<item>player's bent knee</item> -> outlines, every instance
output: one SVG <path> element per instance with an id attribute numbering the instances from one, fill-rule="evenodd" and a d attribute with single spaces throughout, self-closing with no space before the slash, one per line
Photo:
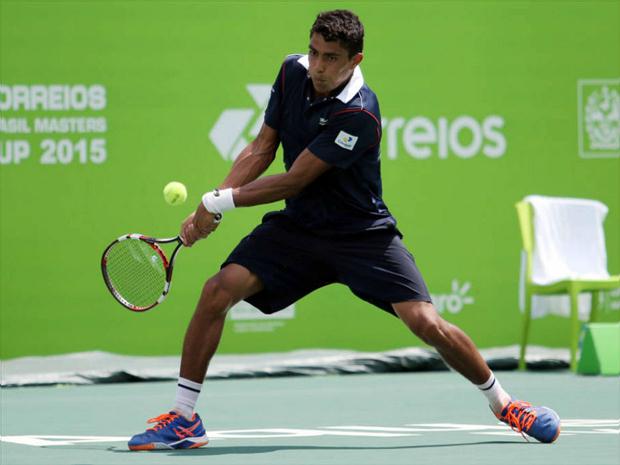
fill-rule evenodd
<path id="1" fill-rule="evenodd" d="M 437 312 L 432 304 L 427 302 L 410 302 L 405 305 L 401 304 L 397 304 L 394 308 L 399 316 L 414 334 L 428 344 L 434 346 L 442 343 L 446 337 L 446 332 L 447 324 Z"/>
<path id="2" fill-rule="evenodd" d="M 198 306 L 198 310 L 207 315 L 213 317 L 217 317 L 225 315 L 227 310 L 235 303 L 236 303 L 233 295 L 228 291 L 223 283 L 221 278 L 218 274 L 207 280 L 203 288 Z"/>
<path id="3" fill-rule="evenodd" d="M 415 333 L 421 332 L 425 327 L 437 320 L 439 316 L 432 304 L 428 302 L 402 302 L 393 305 L 394 310 L 401 320 Z"/>

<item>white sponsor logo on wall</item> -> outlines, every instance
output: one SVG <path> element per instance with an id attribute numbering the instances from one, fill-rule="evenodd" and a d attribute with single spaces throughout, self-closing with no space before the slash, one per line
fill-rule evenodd
<path id="1" fill-rule="evenodd" d="M 406 154 L 416 159 L 427 159 L 432 158 L 445 159 L 454 158 L 469 159 L 479 155 L 492 159 L 501 157 L 505 154 L 507 147 L 507 142 L 502 130 L 505 124 L 504 118 L 497 115 L 490 115 L 480 121 L 471 116 L 463 115 L 451 120 L 447 117 L 440 117 L 435 120 L 422 116 L 417 116 L 407 119 L 403 117 L 382 118 L 384 144 L 387 144 L 387 158 L 392 159 L 397 159 L 401 152 L 401 144 Z"/>
<path id="2" fill-rule="evenodd" d="M 224 160 L 228 160 L 232 161 L 237 157 L 241 150 L 247 146 L 250 141 L 258 135 L 264 119 L 264 112 L 268 104 L 271 93 L 271 86 L 267 84 L 249 84 L 245 87 L 256 105 L 255 108 L 241 108 L 227 109 L 222 112 L 209 134 L 210 139 Z"/>
<path id="3" fill-rule="evenodd" d="M 453 279 L 451 285 L 451 292 L 446 294 L 432 294 L 431 297 L 435 307 L 439 313 L 444 313 L 446 312 L 456 314 L 464 310 L 465 306 L 472 304 L 475 302 L 474 298 L 468 293 L 471 289 L 471 283 L 466 281 L 461 284 L 460 285 L 458 279 Z"/>
<path id="4" fill-rule="evenodd" d="M 480 120 L 466 114 L 454 118 L 440 117 L 434 119 L 422 116 L 382 118 L 383 134 L 383 147 L 388 159 L 395 160 L 403 153 L 417 159 L 469 159 L 480 155 L 492 159 L 501 157 L 506 153 L 507 141 L 502 131 L 505 125 L 504 117 L 497 115 L 490 115 Z M 222 112 L 209 134 L 210 139 L 225 160 L 233 161 L 239 153 L 258 133 L 263 122 L 264 115 L 271 93 L 271 86 L 267 84 L 248 84 L 246 88 L 256 104 L 255 108 L 237 108 L 227 109 Z M 347 149 L 352 149 L 357 140 L 337 138 L 335 143 Z"/>
<path id="5" fill-rule="evenodd" d="M 105 114 L 108 104 L 106 87 L 101 84 L 20 84 L 0 83 L 0 165 L 20 165 L 33 162 L 43 165 L 72 165 L 103 164 L 108 158 L 105 134 L 108 130 L 109 123 Z"/>
<path id="6" fill-rule="evenodd" d="M 295 318 L 295 303 L 278 312 L 269 315 L 263 313 L 255 307 L 247 302 L 241 301 L 231 308 L 229 313 L 229 317 L 233 322 L 233 331 L 236 333 L 259 333 L 272 332 L 285 326 L 286 320 L 291 320 Z"/>
<path id="7" fill-rule="evenodd" d="M 579 155 L 583 158 L 613 158 L 620 157 L 620 79 L 583 79 L 578 81 L 578 135 Z"/>
<path id="8" fill-rule="evenodd" d="M 278 312 L 269 315 L 263 313 L 255 307 L 247 302 L 242 301 L 231 307 L 229 318 L 232 320 L 264 320 L 287 319 L 295 319 L 295 305 L 293 304 Z"/>

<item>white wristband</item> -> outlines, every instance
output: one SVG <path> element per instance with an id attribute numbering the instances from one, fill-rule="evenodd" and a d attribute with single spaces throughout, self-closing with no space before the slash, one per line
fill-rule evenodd
<path id="1" fill-rule="evenodd" d="M 202 203 L 207 211 L 213 214 L 222 214 L 226 211 L 235 208 L 233 197 L 233 188 L 228 188 L 222 190 L 216 189 L 213 191 L 205 193 L 202 198 Z"/>

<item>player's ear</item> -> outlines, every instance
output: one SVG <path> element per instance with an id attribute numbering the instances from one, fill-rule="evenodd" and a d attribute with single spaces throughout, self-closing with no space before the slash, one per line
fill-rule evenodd
<path id="1" fill-rule="evenodd" d="M 356 53 L 351 59 L 352 65 L 353 67 L 359 65 L 363 59 L 363 53 L 359 52 L 360 53 Z"/>

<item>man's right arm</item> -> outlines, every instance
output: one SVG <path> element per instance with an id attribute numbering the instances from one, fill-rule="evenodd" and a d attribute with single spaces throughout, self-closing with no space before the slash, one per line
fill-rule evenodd
<path id="1" fill-rule="evenodd" d="M 255 140 L 243 149 L 236 159 L 231 170 L 225 179 L 218 188 L 237 188 L 245 185 L 255 180 L 266 171 L 274 159 L 279 143 L 278 131 L 280 116 L 280 105 L 284 90 L 284 62 L 273 86 L 268 105 L 265 111 L 265 120 Z M 211 220 L 207 220 L 208 226 L 201 232 L 194 225 L 195 211 L 182 224 L 181 231 L 187 245 L 191 244 L 201 237 L 205 237 L 211 232 L 218 226 Z M 202 201 L 197 210 L 202 208 L 206 214 Z"/>
<path id="2" fill-rule="evenodd" d="M 242 150 L 236 159 L 230 172 L 219 188 L 237 188 L 245 185 L 255 180 L 264 173 L 273 161 L 280 142 L 277 129 L 281 127 L 281 112 L 284 95 L 284 88 L 287 63 L 293 58 L 289 57 L 283 63 L 272 87 L 268 104 L 265 110 L 264 122 L 255 140 Z"/>
<path id="3" fill-rule="evenodd" d="M 233 188 L 242 186 L 256 179 L 263 173 L 264 173 L 273 161 L 279 144 L 278 132 L 265 124 L 263 124 L 256 139 L 246 146 L 237 157 L 230 172 L 224 181 L 220 184 L 219 188 Z"/>
<path id="4" fill-rule="evenodd" d="M 278 132 L 265 124 L 263 124 L 256 139 L 246 146 L 237 157 L 228 175 L 218 188 L 240 187 L 247 184 L 258 178 L 270 165 L 273 161 L 279 144 Z M 188 243 L 192 243 L 199 237 L 204 237 L 217 228 L 217 224 L 213 223 L 212 227 L 208 230 L 200 232 L 193 229 L 193 223 L 195 212 L 192 212 L 184 221 L 181 226 L 181 235 L 186 238 Z"/>

